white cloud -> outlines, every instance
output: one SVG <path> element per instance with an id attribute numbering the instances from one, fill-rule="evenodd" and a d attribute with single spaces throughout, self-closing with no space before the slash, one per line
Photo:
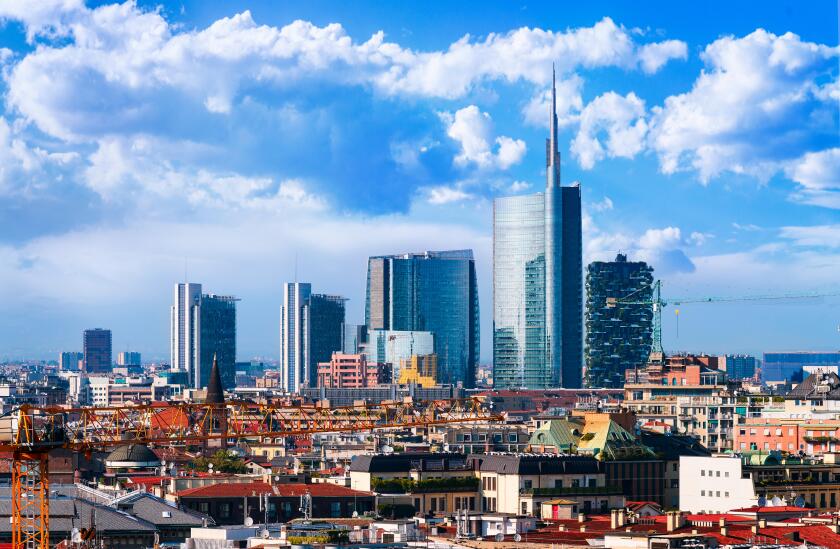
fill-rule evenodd
<path id="1" fill-rule="evenodd" d="M 705 233 L 697 231 L 693 231 L 688 238 L 688 242 L 694 245 L 699 246 L 703 246 L 709 239 L 714 238 L 714 235 L 710 233 Z"/>
<path id="2" fill-rule="evenodd" d="M 782 227 L 780 234 L 783 238 L 791 240 L 796 245 L 802 247 L 840 248 L 840 224 L 834 224 L 832 225 L 802 226 L 790 226 Z"/>
<path id="3" fill-rule="evenodd" d="M 523 181 L 514 181 L 509 188 L 509 193 L 518 193 L 530 188 L 531 184 L 527 182 Z"/>
<path id="4" fill-rule="evenodd" d="M 642 248 L 651 249 L 672 249 L 683 243 L 680 228 L 671 226 L 661 229 L 649 229 L 643 234 L 639 240 L 639 244 Z"/>
<path id="5" fill-rule="evenodd" d="M 585 107 L 580 116 L 580 126 L 578 132 L 571 145 L 571 151 L 583 169 L 591 169 L 594 164 L 607 156 L 614 157 L 632 158 L 644 148 L 647 131 L 647 124 L 645 120 L 645 103 L 632 92 L 623 96 L 610 91 L 596 98 Z"/>
<path id="6" fill-rule="evenodd" d="M 567 78 L 559 80 L 556 84 L 556 104 L 555 109 L 558 119 L 558 124 L 560 128 L 566 127 L 578 121 L 579 114 L 583 107 L 582 93 L 583 79 L 578 75 L 574 74 Z M 525 121 L 533 125 L 548 128 L 550 121 L 551 89 L 546 89 L 538 92 L 523 106 L 522 113 Z"/>
<path id="7" fill-rule="evenodd" d="M 51 153 L 39 147 L 34 147 L 28 144 L 4 118 L 0 116 L 0 196 L 18 193 L 25 194 L 34 187 L 46 184 L 41 179 L 53 179 L 56 174 L 46 175 L 53 168 L 60 167 L 75 161 L 78 157 L 77 153 L 67 152 L 55 152 Z"/>
<path id="8" fill-rule="evenodd" d="M 805 203 L 840 209 L 840 148 L 833 148 L 818 152 L 807 153 L 790 164 L 787 171 L 789 177 L 801 185 L 794 197 Z"/>
<path id="9" fill-rule="evenodd" d="M 606 195 L 601 201 L 593 203 L 589 205 L 589 209 L 598 212 L 602 212 L 609 211 L 613 210 L 614 206 L 613 201 Z"/>
<path id="10" fill-rule="evenodd" d="M 689 169 L 698 171 L 701 181 L 705 182 L 725 171 L 752 176 L 765 180 L 791 160 L 806 152 L 816 136 L 837 135 L 836 123 L 821 112 L 832 108 L 820 99 L 818 78 L 830 75 L 835 68 L 838 49 L 804 41 L 792 33 L 778 36 L 760 29 L 743 38 L 723 37 L 708 45 L 701 56 L 707 67 L 696 80 L 691 91 L 666 98 L 663 106 L 654 108 L 650 123 L 650 146 L 658 155 L 662 171 L 668 173 Z"/>
<path id="11" fill-rule="evenodd" d="M 325 207 L 324 201 L 306 191 L 302 182 L 294 179 L 278 182 L 268 177 L 248 177 L 235 173 L 219 173 L 206 169 L 180 168 L 166 161 L 159 161 L 165 151 L 171 153 L 181 151 L 185 154 L 189 144 L 166 142 L 146 136 L 132 139 L 115 138 L 104 140 L 90 157 L 90 163 L 85 172 L 84 180 L 89 187 L 109 202 L 129 201 L 136 207 L 148 206 L 153 211 L 158 211 L 165 206 L 182 207 L 254 208 L 273 209 L 284 206 L 293 206 L 304 209 L 320 210 Z"/>
<path id="12" fill-rule="evenodd" d="M 428 202 L 432 204 L 439 205 L 465 200 L 473 197 L 470 194 L 455 188 L 444 186 L 440 186 L 427 189 L 428 197 Z"/>
<path id="13" fill-rule="evenodd" d="M 131 2 L 88 9 L 68 0 L 60 10 L 53 4 L 37 3 L 50 8 L 26 10 L 27 2 L 11 2 L 0 6 L 0 17 L 22 21 L 31 35 L 58 29 L 73 40 L 42 46 L 25 56 L 15 67 L 9 79 L 9 102 L 45 132 L 67 139 L 93 135 L 104 126 L 113 131 L 134 127 L 159 113 L 158 97 L 162 94 L 175 94 L 191 105 L 199 105 L 212 113 L 228 114 L 239 99 L 242 87 L 265 84 L 287 90 L 305 80 L 365 86 L 387 95 L 404 94 L 451 99 L 463 97 L 485 81 L 527 82 L 543 89 L 550 78 L 551 63 L 555 61 L 562 77 L 578 68 L 649 66 L 650 49 L 637 44 L 627 31 L 606 18 L 592 26 L 560 32 L 523 28 L 475 41 L 467 34 L 444 51 L 417 52 L 385 40 L 383 32 L 374 33 L 366 42 L 356 42 L 339 23 L 321 27 L 299 20 L 282 27 L 257 25 L 249 11 L 216 21 L 204 30 L 185 31 L 167 22 L 159 11 L 144 11 Z M 569 85 L 569 97 L 564 93 L 559 104 L 580 109 L 579 78 L 572 76 L 562 85 Z M 665 59 L 674 48 L 670 41 L 663 44 L 660 60 Z M 97 87 L 97 102 L 86 99 L 91 86 Z"/>
<path id="14" fill-rule="evenodd" d="M 672 59 L 680 59 L 685 60 L 687 57 L 687 44 L 678 40 L 668 40 L 663 42 L 648 44 L 644 45 L 639 51 L 639 59 L 641 67 L 645 73 L 650 74 L 657 72 L 663 66 Z"/>
<path id="15" fill-rule="evenodd" d="M 471 105 L 458 110 L 454 113 L 440 113 L 441 118 L 447 126 L 447 135 L 460 144 L 460 152 L 455 158 L 455 163 L 460 166 L 474 164 L 480 168 L 498 168 L 504 170 L 522 161 L 526 151 L 526 146 L 524 141 L 501 135 L 494 140 L 498 150 L 494 153 L 491 147 L 493 128 L 491 117 L 488 113 L 480 111 L 476 105 Z"/>

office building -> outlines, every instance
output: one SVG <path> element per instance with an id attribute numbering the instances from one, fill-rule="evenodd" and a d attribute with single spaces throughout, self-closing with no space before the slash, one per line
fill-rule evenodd
<path id="1" fill-rule="evenodd" d="M 173 305 L 171 309 L 171 332 L 170 343 L 171 365 L 172 369 L 189 373 L 190 386 L 194 386 L 194 372 L 199 369 L 199 350 L 197 346 L 201 295 L 201 284 L 189 283 L 179 283 L 175 285 Z"/>
<path id="2" fill-rule="evenodd" d="M 763 381 L 790 381 L 799 382 L 803 380 L 804 366 L 824 367 L 833 366 L 840 366 L 840 352 L 816 352 L 802 351 L 800 352 L 776 352 L 764 353 L 763 357 L 762 374 Z"/>
<path id="3" fill-rule="evenodd" d="M 61 352 L 59 356 L 59 369 L 62 371 L 77 371 L 81 369 L 83 364 L 83 353 L 77 352 Z"/>
<path id="4" fill-rule="evenodd" d="M 726 355 L 724 358 L 727 377 L 734 380 L 750 379 L 754 377 L 756 372 L 756 357 L 745 355 Z"/>
<path id="5" fill-rule="evenodd" d="M 281 386 L 289 392 L 298 392 L 301 387 L 316 387 L 318 378 L 318 364 L 322 362 L 330 362 L 333 352 L 343 351 L 344 343 L 345 298 L 338 296 L 319 294 L 313 294 L 309 283 L 294 282 L 284 284 L 283 293 L 283 304 L 281 308 L 280 356 Z"/>
<path id="6" fill-rule="evenodd" d="M 471 249 L 451 251 L 432 251 L 423 253 L 370 257 L 368 265 L 365 323 L 370 331 L 383 330 L 394 332 L 431 332 L 434 337 L 434 352 L 438 357 L 438 376 L 441 383 L 462 383 L 466 387 L 473 387 L 479 352 L 479 305 L 475 264 Z"/>
<path id="7" fill-rule="evenodd" d="M 109 373 L 112 369 L 112 336 L 110 330 L 97 328 L 84 331 L 83 340 L 83 371 L 88 374 L 101 373 Z"/>
<path id="8" fill-rule="evenodd" d="M 494 317 L 493 339 L 494 386 L 498 388 L 517 388 L 580 387 L 583 366 L 582 253 L 580 188 L 576 185 L 565 187 L 560 185 L 560 160 L 557 148 L 557 118 L 555 113 L 556 93 L 553 86 L 550 119 L 550 136 L 546 144 L 546 164 L 547 182 L 545 193 L 495 199 L 494 204 L 493 265 Z"/>
<path id="9" fill-rule="evenodd" d="M 211 294 L 203 294 L 201 284 L 193 283 L 180 283 L 175 285 L 174 294 L 174 303 L 171 309 L 171 358 L 172 370 L 188 373 L 190 387 L 202 388 L 207 386 L 214 356 L 217 356 L 223 385 L 227 388 L 232 387 L 234 382 L 236 354 L 236 315 L 235 304 L 238 299 L 234 297 Z"/>
<path id="10" fill-rule="evenodd" d="M 394 380 L 399 379 L 401 364 L 415 355 L 427 355 L 435 353 L 435 338 L 432 332 L 420 331 L 380 330 L 376 329 L 369 332 L 367 349 L 368 357 L 371 362 L 378 363 L 391 364 Z"/>
<path id="11" fill-rule="evenodd" d="M 586 277 L 587 298 L 585 319 L 586 327 L 585 353 L 586 369 L 586 386 L 593 387 L 620 388 L 624 383 L 626 370 L 646 366 L 651 350 L 653 326 L 653 309 L 649 302 L 652 295 L 653 269 L 643 262 L 628 262 L 625 254 L 618 254 L 614 262 L 595 261 L 588 265 Z M 630 303 L 621 303 L 622 299 Z"/>
<path id="12" fill-rule="evenodd" d="M 236 341 L 236 303 L 238 299 L 232 296 L 225 296 L 213 294 L 203 294 L 200 305 L 199 350 L 199 370 L 193 375 L 196 381 L 195 388 L 208 387 L 214 358 L 217 360 L 222 385 L 224 389 L 235 387 Z"/>
<path id="13" fill-rule="evenodd" d="M 367 327 L 363 324 L 359 325 L 355 324 L 345 324 L 343 331 L 343 352 L 346 354 L 355 354 L 359 353 L 364 345 L 367 341 Z"/>
<path id="14" fill-rule="evenodd" d="M 123 351 L 125 352 L 118 352 L 116 364 L 119 366 L 128 367 L 139 367 L 142 365 L 141 358 L 141 353 L 137 352 Z"/>

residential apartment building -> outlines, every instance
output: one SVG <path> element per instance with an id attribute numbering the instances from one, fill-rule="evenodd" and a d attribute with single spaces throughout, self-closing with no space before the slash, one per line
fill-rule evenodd
<path id="1" fill-rule="evenodd" d="M 759 418 L 750 418 L 736 428 L 734 446 L 735 451 L 745 451 L 764 452 L 775 451 L 793 454 L 803 453 L 808 456 L 818 456 L 828 452 L 835 452 L 840 451 L 840 419 L 836 420 L 771 419 Z"/>
<path id="2" fill-rule="evenodd" d="M 373 387 L 391 380 L 386 378 L 386 373 L 388 369 L 384 364 L 368 363 L 364 354 L 345 354 L 335 352 L 330 361 L 318 364 L 318 387 L 333 388 L 356 388 Z"/>
<path id="3" fill-rule="evenodd" d="M 806 505 L 819 511 L 836 511 L 840 498 L 840 465 L 835 454 L 826 454 L 823 459 L 791 457 L 783 457 L 778 451 L 767 454 L 751 453 L 739 455 L 719 455 L 708 457 L 682 457 L 680 463 L 680 509 L 692 512 L 718 513 L 756 505 L 793 506 L 802 507 Z"/>
<path id="4" fill-rule="evenodd" d="M 591 387 L 623 387 L 626 371 L 646 365 L 651 351 L 653 328 L 653 309 L 650 301 L 652 297 L 653 269 L 644 262 L 628 262 L 626 255 L 618 253 L 614 262 L 595 261 L 588 265 L 586 273 L 586 295 L 587 303 L 585 317 L 586 331 L 585 350 L 586 372 L 586 386 Z"/>

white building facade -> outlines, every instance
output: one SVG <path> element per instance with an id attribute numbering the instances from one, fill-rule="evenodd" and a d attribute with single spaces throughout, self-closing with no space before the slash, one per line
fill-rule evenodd
<path id="1" fill-rule="evenodd" d="M 744 473 L 741 457 L 717 455 L 708 457 L 681 456 L 679 468 L 679 501 L 681 510 L 696 513 L 722 513 L 741 508 L 757 505 L 758 501 L 752 478 Z"/>

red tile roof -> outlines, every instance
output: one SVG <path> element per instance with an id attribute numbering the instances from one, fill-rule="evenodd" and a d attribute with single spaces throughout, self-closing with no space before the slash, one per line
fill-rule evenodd
<path id="1" fill-rule="evenodd" d="M 253 482 L 249 483 L 222 483 L 188 489 L 178 492 L 178 497 L 202 497 L 209 498 L 232 497 L 243 497 L 255 495 L 269 494 L 281 497 L 298 497 L 308 492 L 314 497 L 325 497 L 372 496 L 372 492 L 364 492 L 329 483 L 305 484 L 276 484 L 272 485 L 264 482 Z"/>

